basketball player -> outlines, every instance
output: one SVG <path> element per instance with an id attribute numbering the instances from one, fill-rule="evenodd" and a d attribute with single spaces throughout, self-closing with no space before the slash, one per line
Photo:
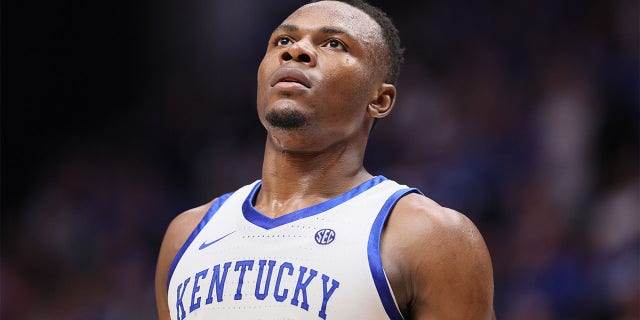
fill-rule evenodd
<path id="1" fill-rule="evenodd" d="M 363 168 L 364 151 L 374 121 L 390 114 L 396 97 L 395 85 L 402 52 L 395 27 L 379 9 L 357 2 L 320 1 L 303 6 L 291 14 L 273 33 L 258 71 L 257 107 L 260 120 L 267 130 L 262 179 L 179 215 L 169 226 L 160 251 L 156 277 L 156 297 L 159 319 L 494 319 L 492 266 L 486 246 L 476 227 L 462 214 L 440 206 L 417 191 L 380 176 L 373 176 Z"/>

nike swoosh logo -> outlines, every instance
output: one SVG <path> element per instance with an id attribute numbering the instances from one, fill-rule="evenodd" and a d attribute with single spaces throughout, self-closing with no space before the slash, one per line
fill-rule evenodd
<path id="1" fill-rule="evenodd" d="M 201 244 L 199 248 L 199 250 L 202 250 L 208 247 L 225 238 L 234 233 L 236 231 L 233 231 L 217 239 L 207 243 L 206 241 Z"/>

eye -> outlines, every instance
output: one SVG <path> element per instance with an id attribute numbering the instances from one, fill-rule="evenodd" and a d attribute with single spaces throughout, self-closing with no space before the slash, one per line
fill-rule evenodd
<path id="1" fill-rule="evenodd" d="M 341 49 L 345 51 L 349 51 L 347 50 L 347 46 L 341 41 L 337 39 L 331 39 L 326 42 L 326 46 L 336 49 Z"/>
<path id="2" fill-rule="evenodd" d="M 292 42 L 290 38 L 286 37 L 282 36 L 284 37 L 279 37 L 275 39 L 275 45 L 278 46 L 285 46 L 291 44 Z"/>

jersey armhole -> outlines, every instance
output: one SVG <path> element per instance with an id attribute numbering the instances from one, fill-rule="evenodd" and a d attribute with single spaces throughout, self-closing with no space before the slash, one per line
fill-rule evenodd
<path id="1" fill-rule="evenodd" d="M 412 188 L 405 188 L 397 191 L 390 196 L 383 205 L 372 226 L 367 246 L 369 264 L 374 283 L 384 308 L 389 318 L 393 320 L 404 320 L 396 301 L 383 268 L 380 250 L 380 243 L 382 231 L 389 215 L 399 200 L 406 195 L 412 193 L 422 194 L 418 189 Z"/>
<path id="2" fill-rule="evenodd" d="M 219 209 L 225 202 L 233 193 L 228 193 L 221 196 L 214 202 L 198 224 L 187 239 L 174 258 L 170 267 L 167 279 L 167 290 L 168 290 L 172 276 L 174 272 L 177 265 L 184 253 L 191 244 L 196 237 Z"/>

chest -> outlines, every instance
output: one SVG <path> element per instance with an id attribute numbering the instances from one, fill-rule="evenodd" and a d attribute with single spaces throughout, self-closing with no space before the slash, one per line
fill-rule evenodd
<path id="1" fill-rule="evenodd" d="M 388 319 L 385 303 L 395 305 L 392 298 L 381 299 L 379 287 L 389 288 L 379 257 L 379 251 L 370 243 L 380 240 L 371 232 L 393 188 L 383 193 L 367 193 L 333 204 L 323 204 L 319 207 L 285 216 L 280 220 L 268 219 L 251 207 L 251 194 L 230 196 L 220 208 L 199 226 L 174 262 L 175 267 L 170 276 L 168 287 L 169 306 L 173 319 L 203 319 L 215 317 L 241 319 L 351 319 L 355 318 Z"/>

